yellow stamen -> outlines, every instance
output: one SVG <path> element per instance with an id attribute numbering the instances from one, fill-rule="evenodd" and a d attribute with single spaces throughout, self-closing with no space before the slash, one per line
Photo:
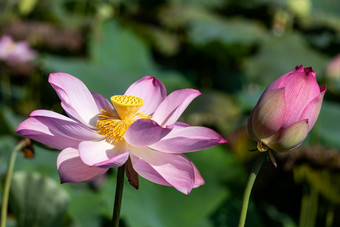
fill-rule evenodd
<path id="1" fill-rule="evenodd" d="M 97 133 L 106 136 L 106 141 L 112 144 L 116 144 L 116 143 L 124 140 L 125 131 L 127 130 L 129 126 L 137 120 L 143 118 L 152 118 L 136 111 L 140 109 L 144 102 L 143 99 L 137 97 L 125 95 L 120 95 L 118 96 L 114 96 L 110 98 L 115 108 L 115 110 L 108 108 L 101 110 L 98 116 L 97 126 L 98 130 Z"/>
<path id="2" fill-rule="evenodd" d="M 117 112 L 120 118 L 120 119 L 125 120 L 129 119 L 141 108 L 144 103 L 143 99 L 142 99 L 138 97 L 127 95 L 117 95 L 111 97 L 111 101 Z"/>

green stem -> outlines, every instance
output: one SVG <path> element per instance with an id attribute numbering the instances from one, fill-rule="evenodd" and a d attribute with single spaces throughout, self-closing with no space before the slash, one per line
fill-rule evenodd
<path id="1" fill-rule="evenodd" d="M 122 166 L 118 168 L 117 179 L 116 189 L 115 196 L 114 207 L 112 219 L 112 223 L 114 227 L 119 227 L 119 223 L 121 206 L 122 197 L 123 191 L 124 181 L 124 177 L 125 165 Z"/>
<path id="2" fill-rule="evenodd" d="M 10 104 L 12 93 L 10 78 L 9 74 L 5 73 L 3 73 L 1 81 L 1 90 L 2 88 L 4 102 L 7 104 Z"/>
<path id="3" fill-rule="evenodd" d="M 249 201 L 250 196 L 252 188 L 258 173 L 262 165 L 265 158 L 264 154 L 263 156 L 262 154 L 257 160 L 255 164 L 252 169 L 251 173 L 248 179 L 248 180 L 244 193 L 242 205 L 241 212 L 239 220 L 239 224 L 238 227 L 244 227 L 245 223 L 246 217 Z"/>
<path id="4" fill-rule="evenodd" d="M 300 220 L 299 226 L 302 227 L 308 226 L 309 227 L 314 227 L 316 222 L 318 207 L 318 202 L 319 190 L 314 187 L 310 185 L 304 192 L 302 199 L 301 209 Z"/>
<path id="5" fill-rule="evenodd" d="M 309 195 L 307 186 L 304 186 L 303 191 L 303 193 L 301 201 L 300 218 L 299 223 L 299 227 L 303 227 L 306 226 L 308 218 L 308 214 L 309 200 Z"/>
<path id="6" fill-rule="evenodd" d="M 310 199 L 309 216 L 309 221 L 308 226 L 310 227 L 314 227 L 315 225 L 317 215 L 318 205 L 318 196 L 319 192 L 318 191 L 315 187 L 311 186 Z"/>
<path id="7" fill-rule="evenodd" d="M 4 187 L 2 203 L 1 220 L 1 227 L 5 227 L 6 225 L 7 214 L 8 202 L 10 187 L 13 173 L 14 167 L 15 162 L 17 154 L 22 148 L 26 146 L 26 142 L 24 141 L 19 143 L 18 143 L 13 150 L 11 155 L 7 173 Z"/>
<path id="8" fill-rule="evenodd" d="M 333 205 L 330 205 L 330 206 L 327 213 L 326 218 L 326 222 L 325 226 L 327 227 L 331 227 L 333 226 L 334 216 L 334 209 Z"/>

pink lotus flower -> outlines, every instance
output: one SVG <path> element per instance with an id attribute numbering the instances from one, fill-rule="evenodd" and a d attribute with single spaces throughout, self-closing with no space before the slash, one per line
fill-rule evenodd
<path id="1" fill-rule="evenodd" d="M 36 52 L 30 48 L 27 42 L 23 41 L 19 42 L 14 42 L 10 36 L 4 35 L 0 40 L 0 60 L 2 60 L 6 61 L 10 64 L 22 63 L 30 61 L 36 58 Z"/>
<path id="2" fill-rule="evenodd" d="M 250 135 L 259 142 L 258 149 L 264 151 L 268 147 L 275 151 L 286 151 L 294 148 L 300 145 L 304 140 L 314 125 L 319 114 L 323 99 L 324 94 L 326 90 L 326 86 L 319 87 L 315 77 L 316 75 L 312 68 L 303 68 L 303 66 L 297 66 L 294 70 L 282 76 L 272 83 L 263 93 L 253 110 L 248 121 L 248 130 Z"/>
<path id="3" fill-rule="evenodd" d="M 103 96 L 90 92 L 80 80 L 66 73 L 51 73 L 48 80 L 53 87 L 61 100 L 61 105 L 70 118 L 48 110 L 37 110 L 32 112 L 29 118 L 19 125 L 16 132 L 54 148 L 62 150 L 58 157 L 57 166 L 61 182 L 79 182 L 92 180 L 103 174 L 110 168 L 118 167 L 126 163 L 127 173 L 130 181 L 135 187 L 133 177 L 136 172 L 141 176 L 155 183 L 173 187 L 185 194 L 189 194 L 192 189 L 205 183 L 194 164 L 182 153 L 200 150 L 226 142 L 219 134 L 210 129 L 203 127 L 193 127 L 177 121 L 180 116 L 193 99 L 200 95 L 199 91 L 192 89 L 177 90 L 168 95 L 162 82 L 153 77 L 146 76 L 133 84 L 128 88 L 125 94 L 111 97 L 112 106 Z"/>

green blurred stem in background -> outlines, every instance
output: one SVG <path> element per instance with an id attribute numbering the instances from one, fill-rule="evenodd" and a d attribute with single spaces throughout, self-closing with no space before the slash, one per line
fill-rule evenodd
<path id="1" fill-rule="evenodd" d="M 302 227 L 306 226 L 310 227 L 314 227 L 315 225 L 317 215 L 318 207 L 318 201 L 319 193 L 318 189 L 317 189 L 311 185 L 310 184 L 309 188 L 305 188 L 304 192 L 303 192 L 300 215 L 300 221 L 299 226 Z"/>
<path id="2" fill-rule="evenodd" d="M 244 227 L 246 218 L 249 201 L 250 196 L 251 192 L 253 186 L 259 171 L 262 165 L 265 158 L 265 155 L 260 155 L 256 161 L 255 165 L 253 167 L 250 175 L 244 192 L 242 205 L 241 212 L 239 220 L 239 224 L 238 227 Z"/>
<path id="3" fill-rule="evenodd" d="M 5 227 L 6 225 L 7 214 L 8 204 L 9 192 L 12 178 L 14 167 L 15 162 L 17 154 L 20 150 L 26 146 L 26 141 L 22 141 L 16 145 L 11 155 L 7 173 L 4 187 L 2 204 L 1 219 L 1 227 Z"/>
<path id="4" fill-rule="evenodd" d="M 326 216 L 326 220 L 325 227 L 331 227 L 333 226 L 334 216 L 334 207 L 332 203 L 329 208 Z"/>
<path id="5" fill-rule="evenodd" d="M 4 102 L 7 104 L 10 104 L 11 102 L 12 91 L 11 86 L 10 78 L 9 74 L 5 73 L 3 73 L 3 75 L 1 77 L 1 88 L 3 95 Z"/>
<path id="6" fill-rule="evenodd" d="M 124 177 L 125 163 L 124 165 L 118 168 L 117 179 L 116 189 L 115 196 L 114 206 L 112 219 L 112 223 L 114 227 L 119 227 L 120 216 L 121 204 L 123 191 L 124 181 Z"/>

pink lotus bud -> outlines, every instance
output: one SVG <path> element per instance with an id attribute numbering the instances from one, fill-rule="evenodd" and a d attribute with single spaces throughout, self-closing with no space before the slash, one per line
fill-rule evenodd
<path id="1" fill-rule="evenodd" d="M 267 147 L 275 151 L 286 151 L 300 146 L 314 125 L 319 114 L 323 99 L 324 94 L 326 90 L 326 84 L 320 88 L 315 78 L 316 74 L 311 67 L 305 68 L 301 65 L 296 67 L 290 72 L 282 76 L 275 81 L 264 91 L 252 112 L 248 121 L 248 129 L 250 136 L 259 141 L 259 144 L 264 147 L 263 150 Z"/>

